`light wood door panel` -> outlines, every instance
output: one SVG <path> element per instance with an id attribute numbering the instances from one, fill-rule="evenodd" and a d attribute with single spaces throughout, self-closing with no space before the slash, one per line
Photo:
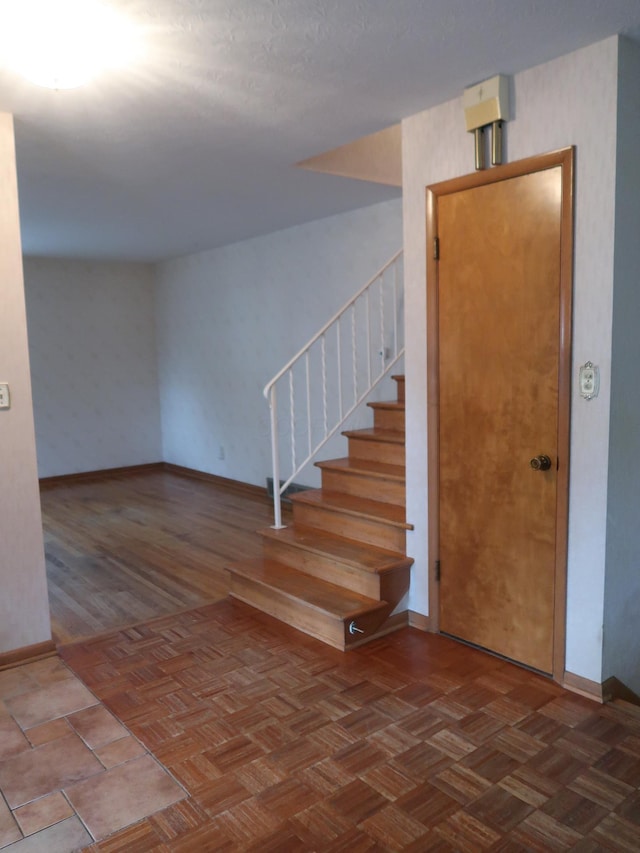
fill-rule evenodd
<path id="1" fill-rule="evenodd" d="M 441 568 L 440 629 L 548 673 L 553 670 L 558 432 L 562 170 L 559 166 L 441 196 L 438 200 L 438 232 L 440 243 L 438 270 L 439 363 L 439 535 Z M 549 455 L 553 466 L 546 472 L 532 470 L 529 460 L 539 454 Z"/>

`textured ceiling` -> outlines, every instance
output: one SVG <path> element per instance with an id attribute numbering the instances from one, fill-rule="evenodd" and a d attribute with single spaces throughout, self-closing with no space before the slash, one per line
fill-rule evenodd
<path id="1" fill-rule="evenodd" d="M 465 86 L 498 73 L 512 74 L 618 32 L 640 33 L 640 0 L 111 0 L 142 29 L 147 52 L 137 66 L 82 89 L 56 92 L 36 88 L 0 66 L 0 109 L 15 114 L 24 251 L 28 254 L 154 260 L 206 249 L 393 197 L 398 191 L 371 184 L 298 170 L 294 163 L 377 130 L 460 94 Z"/>

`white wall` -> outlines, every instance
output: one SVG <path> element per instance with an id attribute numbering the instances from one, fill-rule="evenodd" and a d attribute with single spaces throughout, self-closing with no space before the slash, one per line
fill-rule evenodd
<path id="1" fill-rule="evenodd" d="M 155 316 L 153 267 L 144 264 L 26 258 L 24 267 L 39 476 L 44 477 L 154 462 L 161 460 L 160 415 L 155 336 Z"/>
<path id="2" fill-rule="evenodd" d="M 579 365 L 590 359 L 601 367 L 601 393 L 598 400 L 586 402 L 573 390 L 572 407 L 566 670 L 598 682 L 601 678 L 610 386 L 616 129 L 617 55 L 618 41 L 615 37 L 515 76 L 515 117 L 506 126 L 507 160 L 512 161 L 571 145 L 577 146 L 574 290 L 573 377 Z M 403 176 L 405 241 L 407 432 L 407 519 L 415 525 L 415 533 L 408 535 L 408 551 L 415 559 L 409 608 L 428 614 L 427 491 L 426 307 L 425 186 L 473 171 L 473 137 L 465 132 L 461 98 L 407 119 L 403 123 Z"/>
<path id="3" fill-rule="evenodd" d="M 0 207 L 0 314 L 3 323 L 0 338 L 0 381 L 10 383 L 11 405 L 10 410 L 0 410 L 0 448 L 2 469 L 0 486 L 0 653 L 51 640 L 43 548 L 39 494 L 38 489 L 21 254 L 13 127 L 12 116 L 0 113 L 0 184 L 2 188 L 2 203 Z"/>
<path id="4" fill-rule="evenodd" d="M 618 117 L 614 287 L 613 310 L 613 332 L 606 565 L 603 679 L 614 676 L 640 695 L 640 632 L 637 627 L 640 614 L 640 385 L 637 378 L 640 361 L 640 336 L 637 331 L 640 320 L 640 171 L 637 160 L 640 135 L 640 46 L 621 38 L 619 56 Z"/>
<path id="5" fill-rule="evenodd" d="M 210 251 L 162 263 L 157 270 L 157 323 L 164 461 L 259 485 L 271 474 L 268 406 L 261 393 L 265 384 L 330 317 L 402 246 L 401 203 L 398 199 Z M 315 484 L 316 480 L 311 471 L 295 480 Z M 344 455 L 347 447 L 342 438 L 337 454 Z M 220 447 L 224 448 L 225 460 L 220 460 Z"/>

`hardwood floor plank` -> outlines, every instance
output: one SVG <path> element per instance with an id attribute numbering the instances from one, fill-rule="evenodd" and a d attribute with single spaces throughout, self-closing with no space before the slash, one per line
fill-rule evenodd
<path id="1" fill-rule="evenodd" d="M 105 473 L 86 479 L 47 482 L 41 489 L 44 538 L 50 606 L 54 639 L 60 644 L 225 598 L 228 593 L 227 562 L 261 554 L 261 540 L 256 531 L 272 522 L 272 506 L 267 497 L 229 483 L 195 479 L 173 472 L 151 469 L 125 475 Z"/>

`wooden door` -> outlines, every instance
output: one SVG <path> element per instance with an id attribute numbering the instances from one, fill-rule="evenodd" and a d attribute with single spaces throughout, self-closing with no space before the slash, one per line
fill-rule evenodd
<path id="1" fill-rule="evenodd" d="M 563 249 L 563 165 L 491 181 L 437 196 L 436 220 L 439 249 L 437 268 L 438 405 L 440 609 L 440 630 L 547 673 L 554 672 L 555 623 L 559 610 L 558 556 L 567 534 L 557 529 L 565 494 L 569 422 L 560 403 L 560 392 L 568 387 L 566 324 L 567 297 L 562 288 Z M 552 461 L 549 470 L 534 470 L 530 461 L 544 455 Z"/>

